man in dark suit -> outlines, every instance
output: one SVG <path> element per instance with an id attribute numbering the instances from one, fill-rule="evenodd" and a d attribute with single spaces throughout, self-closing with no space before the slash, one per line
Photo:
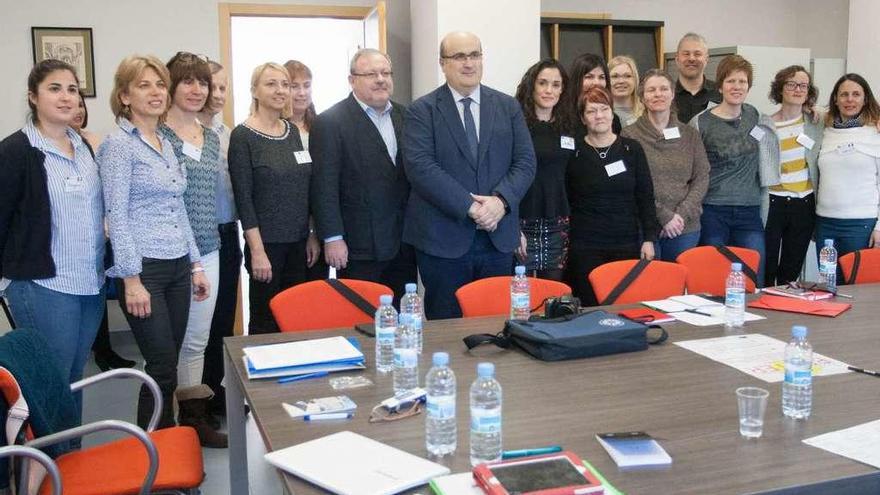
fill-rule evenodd
<path id="1" fill-rule="evenodd" d="M 511 274 L 513 262 L 512 252 L 519 246 L 519 203 L 533 180 L 536 164 L 532 142 L 520 107 L 512 97 L 480 84 L 482 76 L 482 54 L 480 39 L 472 33 L 454 32 L 445 36 L 440 45 L 440 65 L 447 83 L 414 102 L 407 113 L 407 126 L 404 132 L 405 167 L 412 189 L 406 211 L 403 239 L 415 246 L 419 271 L 425 288 L 425 312 L 429 319 L 460 317 L 462 313 L 453 292 L 475 279 Z"/>
<path id="2" fill-rule="evenodd" d="M 352 94 L 315 118 L 310 135 L 310 150 L 314 164 L 311 187 L 311 203 L 318 236 L 324 241 L 325 258 L 328 265 L 337 269 L 339 277 L 373 281 L 392 287 L 397 301 L 404 292 L 405 283 L 416 281 L 415 255 L 412 246 L 401 243 L 403 216 L 409 189 L 402 163 L 402 152 L 398 145 L 403 127 L 404 108 L 390 99 L 393 93 L 393 77 L 391 61 L 386 54 L 372 49 L 361 49 L 352 58 L 349 78 Z"/>

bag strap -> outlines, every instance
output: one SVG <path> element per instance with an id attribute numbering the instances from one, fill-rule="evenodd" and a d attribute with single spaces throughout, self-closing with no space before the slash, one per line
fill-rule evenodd
<path id="1" fill-rule="evenodd" d="M 8 306 L 4 297 L 0 294 L 0 306 L 2 306 L 3 311 L 6 318 L 9 323 L 11 329 L 16 329 L 16 326 L 11 314 L 11 312 Z"/>
<path id="2" fill-rule="evenodd" d="M 715 246 L 716 250 L 730 261 L 741 264 L 743 273 L 751 280 L 756 287 L 758 287 L 756 272 L 744 261 L 735 253 L 726 246 L 720 245 Z"/>
<path id="3" fill-rule="evenodd" d="M 328 284 L 347 300 L 359 309 L 369 317 L 373 317 L 378 309 L 338 279 L 325 279 L 324 281 Z"/>
<path id="4" fill-rule="evenodd" d="M 846 282 L 847 285 L 851 285 L 855 284 L 858 272 L 860 265 L 861 257 L 860 252 L 861 251 L 857 250 L 853 252 L 854 254 L 854 259 L 851 273 Z"/>
<path id="5" fill-rule="evenodd" d="M 646 337 L 648 344 L 653 345 L 658 345 L 664 343 L 668 338 L 668 333 L 662 326 L 658 325 L 648 325 L 649 330 L 656 329 L 660 331 L 660 335 L 656 339 L 652 340 L 648 338 L 648 334 L 646 332 Z"/>
<path id="6" fill-rule="evenodd" d="M 463 341 L 468 350 L 483 344 L 494 344 L 502 348 L 506 349 L 511 347 L 512 341 L 504 332 L 501 332 L 495 335 L 491 334 L 474 334 L 463 338 Z"/>
<path id="7" fill-rule="evenodd" d="M 620 296 L 636 279 L 647 266 L 650 262 L 650 260 L 644 258 L 639 260 L 637 264 L 633 266 L 629 272 L 621 279 L 604 300 L 600 302 L 600 305 L 608 305 L 613 304 Z"/>

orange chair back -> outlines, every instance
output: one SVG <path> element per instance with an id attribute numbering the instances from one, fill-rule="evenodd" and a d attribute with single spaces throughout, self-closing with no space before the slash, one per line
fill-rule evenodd
<path id="1" fill-rule="evenodd" d="M 281 292 L 271 299 L 269 306 L 281 332 L 291 332 L 343 327 L 349 327 L 362 323 L 371 323 L 375 316 L 366 314 L 346 299 L 322 279 L 294 286 Z M 339 279 L 346 285 L 371 304 L 377 307 L 379 298 L 382 294 L 394 294 L 391 289 L 381 284 L 361 280 Z"/>
<path id="2" fill-rule="evenodd" d="M 690 249 L 680 254 L 676 261 L 688 268 L 687 283 L 688 293 L 706 293 L 716 296 L 724 296 L 726 279 L 730 272 L 731 261 L 717 250 L 714 246 L 698 246 Z M 759 268 L 760 260 L 760 253 L 755 250 L 745 248 L 728 246 L 728 248 L 741 259 L 753 270 L 757 273 Z M 756 289 L 755 284 L 749 277 L 745 277 L 746 281 L 746 291 L 754 293 Z"/>
<path id="3" fill-rule="evenodd" d="M 664 299 L 671 296 L 685 294 L 685 283 L 688 270 L 683 266 L 674 263 L 659 261 L 651 261 L 638 276 L 611 304 L 625 304 L 648 300 Z M 624 260 L 604 264 L 596 268 L 589 274 L 588 278 L 598 301 L 604 301 L 624 277 L 625 277 L 640 260 Z"/>
<path id="4" fill-rule="evenodd" d="M 477 280 L 460 287 L 455 293 L 464 317 L 507 315 L 510 311 L 510 288 L 511 276 L 499 276 Z M 529 277 L 530 285 L 530 306 L 536 311 L 542 304 L 545 299 L 571 293 L 571 289 L 567 284 L 551 280 Z"/>
<path id="5" fill-rule="evenodd" d="M 855 252 L 847 254 L 839 258 L 839 263 L 845 284 L 859 284 L 880 282 L 880 249 L 873 248 L 871 249 L 865 249 Z M 853 271 L 855 265 L 856 253 L 858 253 L 859 261 L 854 278 Z"/>

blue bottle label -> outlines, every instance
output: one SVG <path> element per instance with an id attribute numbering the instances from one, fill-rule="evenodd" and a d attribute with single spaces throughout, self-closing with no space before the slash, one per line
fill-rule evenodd
<path id="1" fill-rule="evenodd" d="M 427 413 L 432 417 L 438 419 L 451 419 L 455 417 L 455 396 L 451 395 L 441 396 L 437 396 L 427 395 Z"/>
<path id="2" fill-rule="evenodd" d="M 802 386 L 811 385 L 812 374 L 810 370 L 799 370 L 785 369 L 785 382 L 793 385 Z"/>
<path id="3" fill-rule="evenodd" d="M 482 433 L 496 433 L 501 431 L 501 407 L 487 409 L 471 408 L 471 423 L 470 427 L 473 432 Z"/>

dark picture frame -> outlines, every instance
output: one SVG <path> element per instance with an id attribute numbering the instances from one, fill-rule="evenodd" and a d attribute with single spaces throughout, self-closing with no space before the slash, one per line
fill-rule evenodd
<path id="1" fill-rule="evenodd" d="M 32 42 L 34 63 L 49 59 L 58 59 L 71 64 L 76 70 L 82 92 L 87 97 L 96 97 L 93 37 L 91 28 L 53 27 L 32 27 Z"/>

